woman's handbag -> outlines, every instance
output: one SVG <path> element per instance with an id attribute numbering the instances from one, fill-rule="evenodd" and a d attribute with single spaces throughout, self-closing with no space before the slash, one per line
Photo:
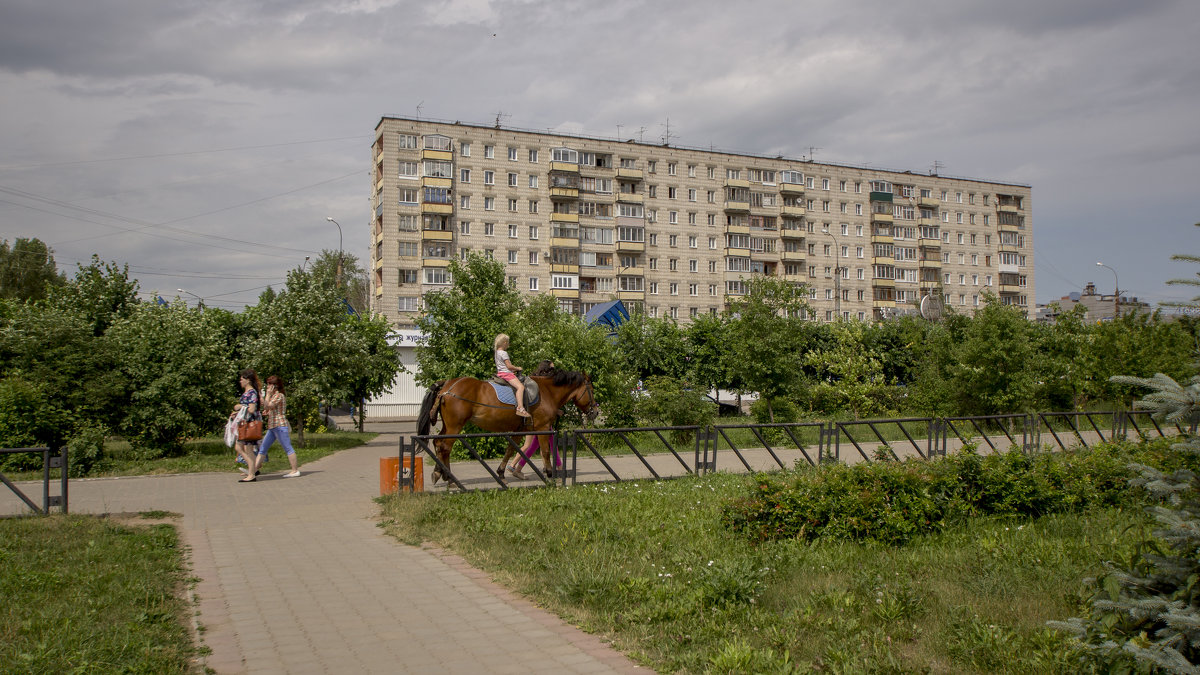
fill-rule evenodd
<path id="1" fill-rule="evenodd" d="M 263 439 L 263 423 L 261 418 L 248 421 L 242 421 L 238 423 L 237 430 L 237 437 L 239 442 L 255 442 Z"/>

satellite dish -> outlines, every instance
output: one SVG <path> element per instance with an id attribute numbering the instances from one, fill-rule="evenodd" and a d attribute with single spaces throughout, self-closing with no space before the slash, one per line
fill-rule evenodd
<path id="1" fill-rule="evenodd" d="M 942 318 L 943 308 L 942 300 L 938 297 L 931 295 L 926 295 L 921 299 L 919 311 L 922 317 L 931 321 L 937 321 Z"/>

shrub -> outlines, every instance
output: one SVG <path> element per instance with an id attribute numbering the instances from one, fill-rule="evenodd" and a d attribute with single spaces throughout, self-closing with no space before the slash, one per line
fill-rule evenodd
<path id="1" fill-rule="evenodd" d="M 0 417 L 0 447 L 12 448 L 54 446 L 60 444 L 69 431 L 70 420 L 65 411 L 53 404 L 42 389 L 18 377 L 8 377 L 0 381 L 0 410 L 5 411 Z M 38 454 L 0 454 L 0 471 L 20 471 L 37 469 L 42 466 L 42 459 Z"/>
<path id="2" fill-rule="evenodd" d="M 68 450 L 69 476 L 74 477 L 82 477 L 104 468 L 107 464 L 107 458 L 104 445 L 106 436 L 104 429 L 99 426 L 88 424 L 77 429 L 67 444 Z"/>
<path id="3" fill-rule="evenodd" d="M 1200 456 L 1189 459 L 1170 458 L 1164 441 L 1144 445 L 1110 444 L 1069 453 L 1028 456 L 1017 451 L 981 456 L 969 448 L 941 460 L 861 463 L 853 466 L 834 464 L 788 473 L 758 476 L 751 493 L 726 505 L 721 519 L 727 526 L 759 540 L 827 537 L 856 541 L 873 540 L 896 546 L 916 536 L 940 530 L 973 516 L 1035 516 L 1096 506 L 1114 506 L 1130 503 L 1143 495 L 1127 488 L 1131 460 L 1151 466 L 1174 467 L 1181 463 L 1200 468 Z"/>
<path id="4" fill-rule="evenodd" d="M 639 407 L 641 415 L 651 423 L 666 426 L 704 426 L 712 424 L 716 417 L 717 406 L 700 391 L 690 387 L 688 383 L 674 378 L 663 376 L 653 376 L 644 381 L 649 395 L 641 401 Z M 677 431 L 672 433 L 673 440 L 683 443 L 689 442 L 693 436 L 691 431 Z"/>

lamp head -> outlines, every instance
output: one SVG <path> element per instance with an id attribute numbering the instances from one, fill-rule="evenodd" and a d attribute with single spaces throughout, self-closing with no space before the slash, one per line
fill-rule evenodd
<path id="1" fill-rule="evenodd" d="M 1103 263 L 1098 261 L 1096 263 L 1097 266 L 1103 266 Z"/>
<path id="2" fill-rule="evenodd" d="M 327 215 L 326 219 L 327 221 L 332 222 L 336 222 L 332 217 L 328 217 Z"/>

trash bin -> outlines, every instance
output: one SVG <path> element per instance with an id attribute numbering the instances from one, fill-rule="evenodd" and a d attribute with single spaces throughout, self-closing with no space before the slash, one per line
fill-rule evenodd
<path id="1" fill-rule="evenodd" d="M 380 457 L 380 491 L 381 495 L 393 494 L 399 490 L 401 457 Z M 415 471 L 410 467 L 409 456 L 404 456 L 403 461 L 404 478 L 412 477 L 412 492 L 423 491 L 423 457 L 415 457 Z"/>

